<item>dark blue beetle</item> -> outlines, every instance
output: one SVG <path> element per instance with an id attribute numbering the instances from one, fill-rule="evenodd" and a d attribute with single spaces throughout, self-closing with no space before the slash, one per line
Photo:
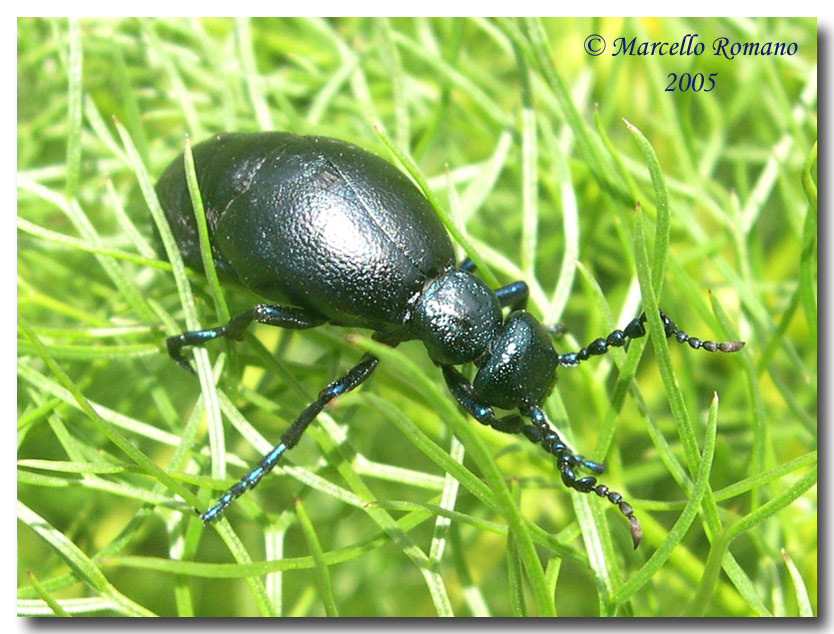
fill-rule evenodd
<path id="1" fill-rule="evenodd" d="M 206 214 L 214 264 L 217 270 L 277 304 L 259 304 L 217 328 L 188 332 L 166 340 L 171 357 L 190 371 L 181 349 L 225 336 L 239 341 L 252 321 L 293 329 L 312 328 L 326 323 L 372 329 L 374 338 L 392 347 L 406 340 L 421 339 L 433 361 L 440 366 L 449 389 L 461 406 L 481 423 L 505 433 L 521 434 L 554 456 L 564 484 L 583 493 L 593 492 L 617 505 L 628 521 L 636 549 L 642 533 L 631 506 L 593 476 L 577 477 L 578 468 L 601 474 L 604 466 L 573 453 L 550 426 L 540 406 L 554 385 L 556 367 L 573 365 L 644 335 L 645 314 L 575 353 L 557 354 L 547 331 L 526 309 L 528 285 L 518 281 L 493 291 L 474 275 L 470 260 L 456 267 L 451 241 L 430 205 L 405 175 L 384 160 L 350 144 L 335 139 L 271 132 L 220 134 L 194 147 L 193 156 Z M 348 372 L 327 386 L 282 435 L 280 443 L 200 517 L 210 523 L 236 498 L 255 486 L 299 440 L 307 427 L 330 400 L 361 385 L 375 369 L 379 359 L 368 353 Z M 187 266 L 202 269 L 196 225 L 180 156 L 166 169 L 155 189 Z M 737 342 L 716 343 L 689 337 L 661 313 L 667 336 L 696 348 L 734 352 L 744 344 Z M 454 366 L 472 362 L 479 368 L 471 385 Z M 493 407 L 519 412 L 496 417 Z M 501 311 L 506 306 L 513 310 L 504 318 Z"/>

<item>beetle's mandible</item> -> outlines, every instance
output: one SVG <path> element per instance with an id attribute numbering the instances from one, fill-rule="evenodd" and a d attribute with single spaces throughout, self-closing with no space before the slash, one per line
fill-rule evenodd
<path id="1" fill-rule="evenodd" d="M 645 314 L 576 352 L 556 353 L 547 330 L 526 309 L 529 287 L 521 280 L 493 290 L 474 275 L 474 266 L 467 260 L 457 267 L 450 239 L 431 206 L 407 177 L 390 163 L 349 143 L 330 138 L 269 132 L 220 134 L 192 148 L 206 218 L 215 268 L 272 302 L 258 305 L 216 328 L 188 332 L 166 339 L 170 356 L 190 371 L 182 349 L 224 336 L 239 340 L 252 321 L 296 330 L 328 324 L 372 329 L 374 338 L 391 346 L 413 338 L 422 341 L 457 402 L 479 422 L 503 433 L 521 434 L 553 456 L 564 485 L 609 499 L 627 519 L 636 549 L 642 530 L 630 504 L 587 472 L 602 473 L 604 466 L 572 452 L 549 423 L 540 406 L 554 386 L 557 367 L 570 367 L 645 334 Z M 367 353 L 345 375 L 330 383 L 287 429 L 277 445 L 200 517 L 208 524 L 238 497 L 256 485 L 299 440 L 307 427 L 330 400 L 361 385 L 375 370 L 379 359 Z M 186 265 L 202 270 L 197 228 L 180 155 L 164 172 L 155 188 Z M 743 343 L 702 341 L 686 334 L 661 312 L 666 335 L 697 350 L 735 352 Z M 453 366 L 473 362 L 478 369 L 471 383 Z M 498 418 L 493 408 L 516 411 Z"/>

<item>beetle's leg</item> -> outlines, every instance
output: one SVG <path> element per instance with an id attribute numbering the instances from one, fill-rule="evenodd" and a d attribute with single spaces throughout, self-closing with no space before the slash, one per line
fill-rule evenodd
<path id="1" fill-rule="evenodd" d="M 511 306 L 513 310 L 521 310 L 526 308 L 529 297 L 529 286 L 523 281 L 516 281 L 499 288 L 494 291 L 500 305 L 503 307 Z"/>
<path id="2" fill-rule="evenodd" d="M 182 349 L 187 346 L 204 344 L 209 341 L 221 337 L 227 337 L 238 341 L 242 340 L 245 331 L 253 321 L 264 324 L 286 328 L 297 329 L 304 329 L 318 326 L 326 322 L 325 318 L 309 310 L 293 307 L 287 307 L 265 304 L 260 304 L 231 318 L 225 325 L 214 328 L 187 332 L 170 337 L 165 341 L 170 357 L 187 370 L 193 373 L 193 369 L 188 360 L 182 355 Z"/>
<path id="3" fill-rule="evenodd" d="M 378 358 L 366 353 L 359 362 L 344 375 L 331 383 L 319 393 L 317 400 L 306 407 L 282 436 L 279 444 L 261 458 L 257 466 L 245 475 L 218 499 L 217 503 L 200 516 L 204 523 L 209 523 L 222 513 L 224 509 L 245 492 L 255 487 L 261 479 L 273 469 L 282 455 L 297 444 L 307 427 L 330 401 L 340 395 L 355 389 L 369 377 L 378 365 Z"/>
<path id="4" fill-rule="evenodd" d="M 466 412 L 470 414 L 479 422 L 502 432 L 515 434 L 523 432 L 524 423 L 519 415 L 513 414 L 500 418 L 495 417 L 493 410 L 490 406 L 480 403 L 475 396 L 471 385 L 461 373 L 452 366 L 444 365 L 442 369 L 444 378 L 451 393 Z"/>
<path id="5" fill-rule="evenodd" d="M 529 287 L 524 281 L 516 281 L 499 288 L 494 291 L 502 308 L 511 305 L 513 310 L 525 309 L 529 296 Z M 467 257 L 461 263 L 458 268 L 463 271 L 472 272 L 476 271 L 476 265 L 471 259 Z"/>
<path id="6" fill-rule="evenodd" d="M 557 462 L 563 484 L 580 492 L 585 493 L 595 492 L 600 498 L 607 498 L 612 504 L 616 505 L 621 513 L 628 521 L 635 550 L 642 539 L 642 530 L 639 522 L 635 516 L 631 505 L 625 501 L 620 493 L 610 490 L 608 486 L 598 482 L 595 476 L 577 477 L 574 470 L 578 465 L 599 473 L 602 473 L 602 465 L 586 460 L 580 456 L 571 453 L 548 422 L 546 417 L 538 406 L 534 406 L 521 413 L 525 416 L 529 416 L 533 424 L 525 428 L 525 435 L 533 442 L 538 443 L 557 458 Z"/>
<path id="7" fill-rule="evenodd" d="M 461 406 L 478 421 L 499 431 L 516 434 L 522 433 L 534 442 L 542 440 L 535 427 L 524 423 L 523 419 L 515 414 L 496 419 L 492 407 L 479 401 L 472 386 L 460 372 L 451 366 L 442 366 L 444 378 L 450 391 Z M 605 470 L 603 465 L 586 459 L 582 456 L 577 454 L 568 455 L 569 450 L 556 435 L 555 439 L 547 437 L 548 445 L 541 444 L 546 450 L 560 457 L 564 456 L 572 467 L 581 466 L 597 473 L 601 473 Z M 548 426 L 547 431 L 554 433 Z M 525 410 L 524 415 L 529 415 Z"/>
<path id="8" fill-rule="evenodd" d="M 617 506 L 628 521 L 634 547 L 638 546 L 642 536 L 642 531 L 630 505 L 624 501 L 621 494 L 611 490 L 604 484 L 598 484 L 595 476 L 577 477 L 574 471 L 578 466 L 600 474 L 605 469 L 603 465 L 572 453 L 549 424 L 544 414 L 539 407 L 534 406 L 522 411 L 523 415 L 531 419 L 532 424 L 525 424 L 519 415 L 511 415 L 496 419 L 492 407 L 478 401 L 471 386 L 462 374 L 451 366 L 443 366 L 443 373 L 448 387 L 460 405 L 478 421 L 499 431 L 515 434 L 520 433 L 555 457 L 563 484 L 582 493 L 594 492 L 600 497 L 604 497 Z"/>
<path id="9" fill-rule="evenodd" d="M 516 281 L 499 288 L 494 291 L 502 308 L 512 305 L 512 310 L 518 310 L 525 309 L 529 298 L 529 287 L 524 281 Z M 461 263 L 458 268 L 463 271 L 474 272 L 476 268 L 475 264 L 471 259 L 467 257 Z"/>
<path id="10" fill-rule="evenodd" d="M 516 281 L 499 288 L 494 291 L 501 307 L 511 306 L 513 311 L 526 309 L 529 298 L 529 288 L 526 282 L 522 281 Z M 543 324 L 546 330 L 554 337 L 558 337 L 566 332 L 566 328 L 560 324 L 552 325 Z"/>
<path id="11" fill-rule="evenodd" d="M 612 332 L 605 338 L 598 338 L 585 347 L 578 351 L 558 355 L 559 366 L 573 367 L 593 356 L 605 354 L 612 347 L 622 347 L 628 340 L 640 338 L 646 335 L 645 322 L 647 316 L 643 313 L 633 320 L 622 330 L 616 330 Z M 744 342 L 738 342 L 734 341 L 726 342 L 703 341 L 682 331 L 660 309 L 660 315 L 667 338 L 673 337 L 679 344 L 688 343 L 692 349 L 703 349 L 709 351 L 736 352 L 744 346 Z"/>

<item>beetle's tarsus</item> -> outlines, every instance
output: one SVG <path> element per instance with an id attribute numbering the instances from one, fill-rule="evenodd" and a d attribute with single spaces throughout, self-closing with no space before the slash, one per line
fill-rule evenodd
<path id="1" fill-rule="evenodd" d="M 197 375 L 189 360 L 185 358 L 182 353 L 183 341 L 183 334 L 166 338 L 166 346 L 169 356 L 175 361 L 184 369 L 193 375 Z"/>

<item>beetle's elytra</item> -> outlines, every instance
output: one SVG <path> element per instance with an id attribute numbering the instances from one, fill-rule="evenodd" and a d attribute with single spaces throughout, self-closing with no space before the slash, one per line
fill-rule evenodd
<path id="1" fill-rule="evenodd" d="M 528 286 L 520 281 L 492 290 L 475 275 L 470 260 L 456 266 L 451 240 L 428 202 L 404 174 L 386 161 L 351 144 L 334 139 L 272 132 L 220 134 L 192 148 L 206 216 L 215 268 L 276 304 L 259 304 L 219 327 L 184 333 L 166 340 L 171 357 L 190 370 L 182 348 L 220 337 L 239 339 L 251 322 L 302 330 L 326 323 L 372 329 L 375 338 L 391 346 L 407 340 L 421 339 L 458 403 L 479 422 L 501 432 L 523 435 L 553 456 L 564 485 L 609 499 L 628 520 L 635 548 L 641 539 L 641 529 L 631 506 L 592 475 L 581 476 L 581 470 L 602 474 L 604 466 L 571 452 L 551 426 L 540 407 L 555 383 L 556 367 L 570 367 L 645 334 L 645 314 L 577 352 L 557 354 L 547 331 L 526 309 Z M 379 360 L 367 353 L 345 375 L 330 383 L 287 429 L 277 446 L 200 517 L 207 523 L 219 516 L 234 499 L 255 486 L 298 441 L 309 424 L 330 400 L 357 387 L 372 374 Z M 202 269 L 196 225 L 180 156 L 164 172 L 155 188 L 185 263 L 198 270 Z M 703 341 L 690 337 L 661 313 L 667 337 L 710 351 L 735 352 L 744 343 Z M 478 370 L 471 384 L 454 366 L 473 361 Z M 498 418 L 493 407 L 516 411 Z"/>

